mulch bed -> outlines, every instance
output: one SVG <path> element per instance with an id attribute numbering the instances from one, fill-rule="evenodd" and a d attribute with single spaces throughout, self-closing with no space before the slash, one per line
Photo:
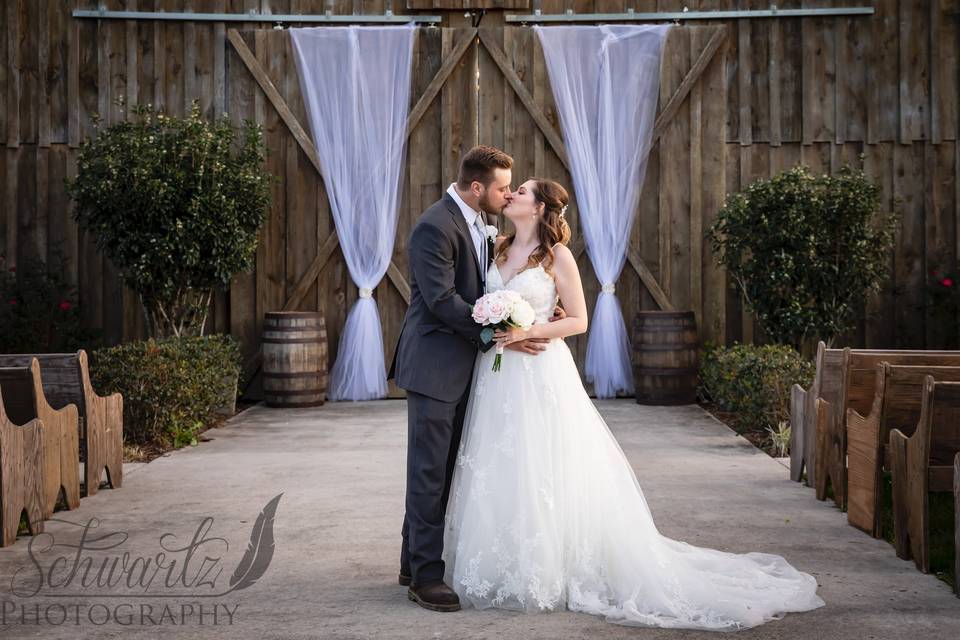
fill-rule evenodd
<path id="1" fill-rule="evenodd" d="M 147 444 L 133 445 L 124 444 L 124 462 L 149 462 L 175 449 L 175 447 L 152 442 Z M 198 443 L 208 441 L 212 439 L 205 435 L 207 431 L 221 427 L 234 416 L 255 405 L 255 402 L 244 402 L 237 399 L 235 413 L 231 416 L 222 415 L 214 417 L 197 436 Z"/>
<path id="2" fill-rule="evenodd" d="M 713 403 L 701 400 L 698 403 L 702 408 L 722 422 L 735 432 L 748 440 L 752 444 L 772 457 L 778 457 L 770 440 L 770 434 L 763 428 L 739 423 L 737 414 L 720 410 Z"/>

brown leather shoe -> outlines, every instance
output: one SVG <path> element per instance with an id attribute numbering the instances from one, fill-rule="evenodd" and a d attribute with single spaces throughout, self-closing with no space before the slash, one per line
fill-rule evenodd
<path id="1" fill-rule="evenodd" d="M 461 610 L 459 598 L 453 590 L 442 581 L 435 581 L 419 585 L 411 585 L 408 590 L 408 598 L 426 609 L 443 612 L 449 612 Z"/>
<path id="2" fill-rule="evenodd" d="M 412 582 L 412 577 L 409 572 L 405 572 L 404 570 L 399 571 L 398 581 L 399 585 L 404 586 L 409 586 Z"/>

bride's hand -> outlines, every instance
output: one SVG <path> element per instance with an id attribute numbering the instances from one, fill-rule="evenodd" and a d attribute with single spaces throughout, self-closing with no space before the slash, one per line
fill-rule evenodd
<path id="1" fill-rule="evenodd" d="M 516 342 L 522 341 L 532 337 L 529 329 L 524 329 L 516 327 L 511 327 L 506 330 L 496 331 L 494 334 L 494 342 L 504 346 Z"/>

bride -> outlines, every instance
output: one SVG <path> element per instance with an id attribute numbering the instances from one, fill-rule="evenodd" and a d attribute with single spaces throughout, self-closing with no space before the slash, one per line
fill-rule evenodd
<path id="1" fill-rule="evenodd" d="M 500 371 L 492 371 L 493 349 L 478 354 L 445 519 L 444 541 L 445 579 L 464 603 L 479 608 L 497 607 L 532 612 L 568 609 L 604 616 L 607 621 L 628 625 L 723 630 L 747 629 L 788 613 L 823 607 L 815 578 L 792 567 L 782 556 L 753 552 L 740 555 L 694 546 L 659 534 L 632 467 L 584 389 L 575 362 L 563 338 L 587 331 L 586 305 L 575 257 L 567 247 L 571 232 L 564 216 L 569 195 L 558 183 L 532 178 L 518 187 L 504 213 L 515 224 L 515 235 L 498 238 L 487 279 L 488 292 L 509 287 L 523 296 L 536 311 L 536 323 L 527 330 L 516 329 L 495 334 L 496 341 L 505 344 L 530 338 L 548 339 L 547 348 L 536 356 L 505 350 Z M 548 322 L 559 296 L 567 318 Z"/>

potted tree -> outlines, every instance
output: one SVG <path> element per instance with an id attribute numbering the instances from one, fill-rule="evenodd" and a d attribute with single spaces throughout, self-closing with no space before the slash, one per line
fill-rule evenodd
<path id="1" fill-rule="evenodd" d="M 67 181 L 68 192 L 75 202 L 74 219 L 95 237 L 98 249 L 117 267 L 122 282 L 136 292 L 143 307 L 149 334 L 155 339 L 203 336 L 213 291 L 228 287 L 233 276 L 253 268 L 259 231 L 267 216 L 272 176 L 265 169 L 261 127 L 246 119 L 239 137 L 226 115 L 215 122 L 204 119 L 195 100 L 188 116 L 175 118 L 156 111 L 150 104 L 133 106 L 133 118 L 100 130 L 100 118 L 95 116 L 96 138 L 84 140 L 77 156 L 77 178 Z"/>
<path id="2" fill-rule="evenodd" d="M 764 333 L 775 342 L 788 344 L 806 353 L 815 339 L 822 339 L 828 344 L 854 325 L 858 307 L 868 293 L 877 291 L 887 275 L 888 255 L 893 242 L 897 219 L 895 213 L 880 211 L 880 186 L 867 179 L 862 170 L 845 165 L 834 175 L 815 176 L 802 164 L 766 180 L 757 180 L 742 192 L 730 195 L 706 235 L 721 264 L 727 269 L 749 310 L 753 313 Z"/>

